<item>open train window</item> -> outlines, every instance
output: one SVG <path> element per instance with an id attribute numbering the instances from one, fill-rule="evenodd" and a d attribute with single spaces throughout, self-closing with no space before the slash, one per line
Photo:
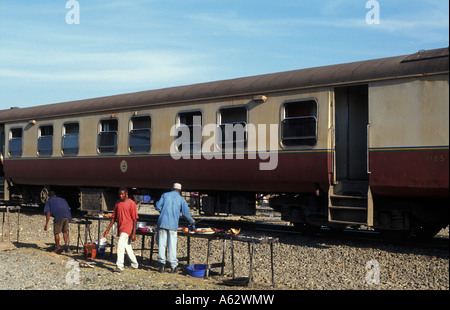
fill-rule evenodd
<path id="1" fill-rule="evenodd" d="M 282 112 L 281 131 L 281 140 L 284 146 L 290 146 L 315 145 L 317 142 L 317 102 L 314 100 L 306 100 L 302 101 L 291 101 L 284 104 Z"/>
<path id="2" fill-rule="evenodd" d="M 183 145 L 188 145 L 191 152 L 199 153 L 201 150 L 202 138 L 202 132 L 201 134 L 202 126 L 202 115 L 201 111 L 191 111 L 189 112 L 183 112 L 178 114 L 177 121 L 177 130 L 178 134 L 177 138 L 178 142 L 180 142 L 177 146 L 179 152 L 183 152 Z M 189 130 L 189 133 L 186 131 Z"/>
<path id="3" fill-rule="evenodd" d="M 247 144 L 247 133 L 246 129 L 247 121 L 247 107 L 230 107 L 219 110 L 218 119 L 219 126 L 221 130 L 221 140 L 220 144 L 219 144 L 223 151 L 229 150 L 233 151 L 239 150 L 243 152 Z"/>
<path id="4" fill-rule="evenodd" d="M 98 136 L 98 149 L 99 153 L 117 153 L 118 129 L 118 119 L 107 119 L 100 121 L 100 128 Z"/>
<path id="5" fill-rule="evenodd" d="M 145 152 L 150 152 L 151 132 L 151 116 L 136 116 L 131 118 L 131 126 L 129 134 L 129 148 L 130 152 L 134 153 Z"/>
<path id="6" fill-rule="evenodd" d="M 62 147 L 62 151 L 64 155 L 74 155 L 78 154 L 79 150 L 79 124 L 77 123 L 66 123 L 63 127 Z"/>
<path id="7" fill-rule="evenodd" d="M 53 126 L 51 125 L 44 125 L 39 127 L 38 136 L 38 155 L 42 156 L 51 155 L 52 155 L 53 151 Z"/>
<path id="8" fill-rule="evenodd" d="M 8 147 L 9 151 L 9 155 L 12 157 L 18 157 L 22 156 L 22 147 L 23 133 L 23 129 L 21 128 L 13 128 L 10 130 L 9 137 L 9 145 Z"/>

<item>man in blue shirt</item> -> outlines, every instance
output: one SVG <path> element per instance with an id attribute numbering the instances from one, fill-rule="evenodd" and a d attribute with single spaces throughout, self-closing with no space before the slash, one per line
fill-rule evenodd
<path id="1" fill-rule="evenodd" d="M 46 224 L 43 230 L 47 231 L 50 217 L 51 215 L 54 219 L 54 235 L 56 246 L 55 253 L 59 254 L 61 253 L 60 246 L 60 234 L 62 231 L 65 244 L 65 252 L 68 252 L 68 240 L 69 222 L 72 218 L 69 205 L 63 198 L 57 197 L 53 191 L 49 192 L 50 199 L 46 203 L 44 209 L 44 213 L 46 216 Z"/>
<path id="2" fill-rule="evenodd" d="M 178 264 L 178 261 L 176 257 L 177 247 L 177 236 L 178 224 L 180 216 L 180 213 L 188 220 L 191 225 L 195 223 L 194 219 L 191 216 L 186 200 L 181 195 L 181 184 L 175 183 L 173 186 L 173 191 L 164 193 L 156 204 L 155 208 L 160 214 L 157 222 L 158 248 L 159 248 L 158 255 L 158 261 L 160 264 L 160 272 L 163 273 L 166 261 L 166 243 L 168 243 L 169 251 L 169 262 L 171 266 L 171 272 L 176 274 L 176 268 Z"/>

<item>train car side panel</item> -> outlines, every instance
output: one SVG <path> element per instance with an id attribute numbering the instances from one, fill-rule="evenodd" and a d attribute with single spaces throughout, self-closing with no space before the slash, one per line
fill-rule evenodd
<path id="1" fill-rule="evenodd" d="M 3 177 L 4 175 L 3 166 L 3 162 L 5 155 L 5 143 L 6 139 L 5 135 L 4 126 L 3 124 L 0 124 L 0 177 Z"/>
<path id="2" fill-rule="evenodd" d="M 126 157 L 67 159 L 9 160 L 6 171 L 7 175 L 14 176 L 13 181 L 18 184 L 43 185 L 42 180 L 46 180 L 46 184 L 64 186 L 95 186 L 118 187 L 124 186 L 144 188 L 157 188 L 162 189 L 170 187 L 174 180 L 181 180 L 185 189 L 189 190 L 256 191 L 306 192 L 314 191 L 314 183 L 326 188 L 328 175 L 326 167 L 327 152 L 313 152 L 301 154 L 282 154 L 277 169 L 270 171 L 259 171 L 258 166 L 260 162 L 252 159 L 229 160 L 225 159 L 184 159 L 174 160 L 169 156 L 147 157 Z"/>
<path id="3" fill-rule="evenodd" d="M 256 103 L 248 96 L 223 100 L 212 100 L 194 104 L 187 103 L 169 106 L 159 106 L 139 110 L 129 109 L 122 112 L 108 113 L 99 113 L 75 117 L 35 120 L 28 122 L 9 123 L 6 127 L 7 132 L 17 127 L 23 129 L 23 150 L 20 156 L 7 155 L 5 170 L 9 178 L 16 184 L 41 186 L 52 185 L 76 187 L 83 186 L 114 187 L 126 186 L 140 188 L 150 188 L 165 189 L 176 180 L 192 190 L 227 191 L 308 192 L 313 192 L 319 185 L 326 193 L 329 183 L 328 120 L 330 93 L 328 88 L 306 90 L 274 93 L 264 102 Z M 201 155 L 201 159 L 182 159 L 176 160 L 171 157 L 170 151 L 176 137 L 170 135 L 171 128 L 176 125 L 178 114 L 191 111 L 200 111 L 202 116 L 202 126 L 219 123 L 218 111 L 224 107 L 243 106 L 248 108 L 248 123 L 257 128 L 265 125 L 265 131 L 256 133 L 255 142 L 258 148 L 253 153 L 247 149 L 242 160 L 234 153 L 231 159 L 207 159 L 211 154 L 207 151 Z M 316 145 L 305 145 L 281 147 L 277 130 L 271 137 L 269 129 L 272 124 L 279 125 L 284 113 L 283 108 L 285 102 L 302 104 L 312 100 L 317 103 L 316 113 L 318 133 Z M 149 152 L 133 153 L 129 147 L 129 138 L 132 118 L 139 116 L 151 116 L 151 146 Z M 78 148 L 75 155 L 65 154 L 62 148 L 66 125 L 76 123 L 78 130 Z M 52 153 L 44 156 L 37 154 L 40 129 L 44 126 L 51 126 L 53 130 L 52 139 Z M 117 131 L 114 151 L 103 153 L 99 147 L 99 136 L 103 130 L 108 133 Z M 260 169 L 260 164 L 271 160 L 261 157 L 269 151 L 276 155 L 276 163 L 273 170 L 265 171 Z M 202 135 L 203 143 L 212 138 L 215 155 L 222 152 L 214 138 L 205 133 Z M 258 144 L 260 139 L 263 143 L 262 147 Z M 266 136 L 259 139 L 260 133 Z M 269 148 L 275 144 L 275 150 Z M 255 155 L 251 160 L 249 154 Z"/>
<path id="4" fill-rule="evenodd" d="M 448 75 L 430 77 L 424 77 L 417 79 L 372 83 L 370 89 L 370 178 L 370 185 L 374 195 L 403 196 L 429 196 L 448 197 L 449 181 L 448 171 L 449 167 L 449 137 L 448 133 L 449 123 L 449 98 Z"/>

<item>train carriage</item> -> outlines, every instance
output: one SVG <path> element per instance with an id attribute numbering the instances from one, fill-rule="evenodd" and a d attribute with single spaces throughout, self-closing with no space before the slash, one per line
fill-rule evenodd
<path id="1" fill-rule="evenodd" d="M 366 225 L 382 230 L 412 233 L 420 228 L 425 232 L 433 232 L 448 225 L 448 127 L 448 68 L 448 47 L 401 56 L 184 86 L 26 108 L 0 111 L 0 132 L 3 163 L 1 174 L 5 200 L 44 203 L 51 187 L 63 192 L 77 204 L 80 195 L 81 208 L 86 209 L 95 201 L 104 200 L 98 208 L 111 208 L 109 196 L 115 197 L 116 187 L 126 186 L 157 196 L 175 181 L 183 184 L 185 190 L 203 193 L 202 210 L 207 214 L 218 212 L 250 214 L 255 210 L 256 194 L 271 194 L 270 206 L 281 211 L 283 218 L 300 227 Z"/>

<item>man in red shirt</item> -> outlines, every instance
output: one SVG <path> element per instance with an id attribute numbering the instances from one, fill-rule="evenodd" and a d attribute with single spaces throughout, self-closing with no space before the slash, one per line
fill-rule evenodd
<path id="1" fill-rule="evenodd" d="M 119 191 L 120 200 L 117 201 L 114 208 L 111 221 L 106 231 L 104 232 L 103 237 L 106 238 L 113 224 L 117 221 L 118 233 L 119 238 L 117 246 L 117 259 L 115 272 L 119 272 L 123 271 L 124 263 L 124 256 L 126 252 L 131 262 L 131 266 L 136 270 L 138 267 L 138 263 L 132 249 L 131 242 L 136 240 L 136 227 L 138 215 L 137 214 L 137 207 L 134 201 L 128 197 L 128 190 L 122 187 Z"/>

